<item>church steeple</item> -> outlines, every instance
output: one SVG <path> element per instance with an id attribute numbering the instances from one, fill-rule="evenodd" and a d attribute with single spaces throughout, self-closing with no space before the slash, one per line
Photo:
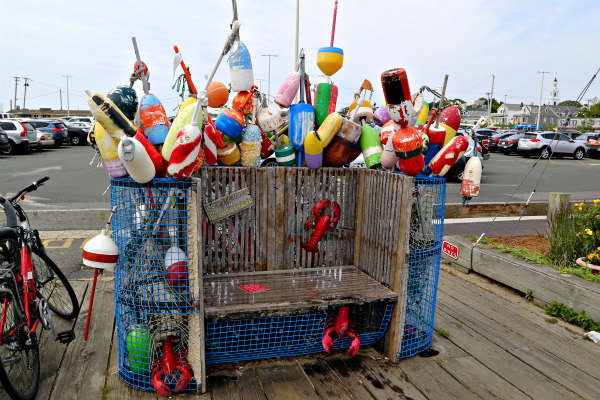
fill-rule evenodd
<path id="1" fill-rule="evenodd" d="M 557 86 L 558 84 L 557 77 L 556 75 L 552 85 L 548 99 L 548 105 L 558 105 L 559 101 L 559 90 Z"/>

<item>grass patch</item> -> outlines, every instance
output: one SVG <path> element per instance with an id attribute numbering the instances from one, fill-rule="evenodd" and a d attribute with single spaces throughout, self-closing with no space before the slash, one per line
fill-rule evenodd
<path id="1" fill-rule="evenodd" d="M 586 316 L 584 311 L 577 313 L 571 308 L 566 307 L 565 305 L 554 300 L 550 305 L 546 305 L 545 309 L 548 314 L 554 317 L 560 318 L 569 323 L 579 326 L 587 331 L 600 331 L 600 322 L 596 322 Z"/>
<path id="2" fill-rule="evenodd" d="M 441 328 L 437 330 L 438 334 L 443 337 L 447 339 L 449 338 L 449 332 Z"/>
<path id="3" fill-rule="evenodd" d="M 526 291 L 525 298 L 529 301 L 533 300 L 533 296 L 532 291 L 529 287 Z"/>
<path id="4" fill-rule="evenodd" d="M 555 324 L 559 321 L 555 318 L 546 318 L 545 321 L 552 324 Z"/>
<path id="5" fill-rule="evenodd" d="M 480 243 L 499 250 L 505 253 L 509 253 L 518 258 L 526 260 L 530 262 L 546 265 L 551 267 L 565 274 L 569 274 L 580 277 L 586 280 L 600 283 L 600 275 L 594 275 L 591 269 L 579 266 L 574 262 L 565 266 L 558 265 L 550 260 L 547 256 L 543 256 L 536 252 L 525 249 L 513 247 L 507 247 L 501 244 L 496 244 L 489 238 L 483 238 Z M 471 240 L 475 242 L 478 238 L 471 235 Z"/>

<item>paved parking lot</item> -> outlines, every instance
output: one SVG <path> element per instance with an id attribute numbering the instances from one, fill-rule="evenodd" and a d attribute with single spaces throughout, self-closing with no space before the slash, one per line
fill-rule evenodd
<path id="1" fill-rule="evenodd" d="M 542 170 L 548 166 L 531 201 L 547 201 L 550 192 L 563 192 L 572 193 L 572 201 L 590 200 L 597 198 L 600 185 L 600 160 L 587 158 L 579 161 L 568 158 L 545 160 L 540 160 L 536 162 L 536 158 L 526 158 L 516 155 L 505 155 L 501 153 L 491 153 L 489 160 L 484 161 L 484 165 L 480 195 L 470 202 L 503 202 L 507 200 L 535 163 L 534 168 L 516 194 L 511 202 L 523 202 L 527 200 L 540 177 Z M 447 183 L 447 203 L 462 203 L 462 196 L 460 192 L 460 183 Z"/>

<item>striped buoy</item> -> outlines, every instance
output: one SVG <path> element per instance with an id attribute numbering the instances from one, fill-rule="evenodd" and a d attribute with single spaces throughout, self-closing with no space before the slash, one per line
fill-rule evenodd
<path id="1" fill-rule="evenodd" d="M 296 163 L 296 158 L 294 148 L 290 145 L 282 145 L 282 147 L 275 149 L 275 153 L 277 164 L 280 166 L 294 166 Z"/>

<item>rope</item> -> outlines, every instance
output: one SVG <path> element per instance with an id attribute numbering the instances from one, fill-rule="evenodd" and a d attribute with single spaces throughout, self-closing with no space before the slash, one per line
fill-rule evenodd
<path id="1" fill-rule="evenodd" d="M 185 73 L 181 73 L 183 74 L 179 75 L 172 87 L 178 94 L 181 98 L 183 102 L 184 99 L 185 101 L 186 85 L 188 89 L 188 92 L 190 92 L 189 84 L 185 75 Z"/>

